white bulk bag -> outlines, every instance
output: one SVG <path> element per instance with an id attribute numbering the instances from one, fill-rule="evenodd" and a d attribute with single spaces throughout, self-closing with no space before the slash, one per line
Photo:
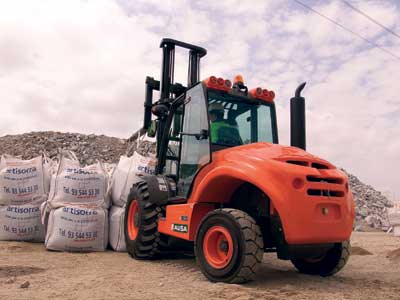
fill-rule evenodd
<path id="1" fill-rule="evenodd" d="M 44 170 L 44 174 L 45 186 L 47 195 L 47 197 L 50 191 L 51 181 L 52 176 L 57 172 L 59 165 L 57 161 L 51 159 L 46 156 L 44 158 L 44 162 L 43 166 L 44 166 L 43 172 Z"/>
<path id="2" fill-rule="evenodd" d="M 121 156 L 117 166 L 114 171 L 111 182 L 111 197 L 114 205 L 122 207 L 126 202 L 131 188 L 133 184 L 139 181 L 140 179 L 134 172 L 134 166 L 135 161 L 134 156 L 129 157 L 125 156 Z"/>
<path id="3" fill-rule="evenodd" d="M 156 166 L 157 160 L 154 155 L 148 156 L 143 156 L 136 152 L 134 152 L 133 159 L 133 167 L 132 169 L 133 173 L 138 174 L 147 174 L 154 175 Z"/>
<path id="4" fill-rule="evenodd" d="M 399 237 L 400 237 L 400 225 L 397 225 L 393 227 L 393 230 L 394 236 Z"/>
<path id="5" fill-rule="evenodd" d="M 109 212 L 109 243 L 113 250 L 122 252 L 126 252 L 126 247 L 124 229 L 124 219 L 125 209 L 124 207 L 112 206 Z"/>
<path id="6" fill-rule="evenodd" d="M 50 211 L 47 223 L 45 245 L 48 250 L 68 251 L 104 251 L 108 243 L 108 211 L 102 208 L 90 208 L 83 206 L 67 206 L 57 208 Z"/>
<path id="7" fill-rule="evenodd" d="M 28 204 L 24 205 L 20 205 L 0 206 L 0 240 L 17 241 L 22 241 L 43 242 L 45 235 L 44 227 L 41 223 L 40 218 L 40 204 Z"/>
<path id="8" fill-rule="evenodd" d="M 394 208 L 389 208 L 388 211 L 388 219 L 391 226 L 393 226 L 400 225 L 400 208 L 396 208 L 396 207 Z"/>
<path id="9" fill-rule="evenodd" d="M 103 164 L 104 168 L 107 173 L 109 177 L 110 178 L 111 178 L 116 166 L 116 164 L 114 163 L 108 163 L 104 162 Z"/>
<path id="10" fill-rule="evenodd" d="M 81 167 L 78 160 L 73 158 L 68 158 L 66 155 L 62 155 L 60 161 L 57 172 L 56 174 L 52 176 L 49 197 L 49 202 L 53 208 L 66 205 L 81 204 L 94 204 L 105 207 L 109 207 L 108 184 L 108 175 L 102 164 L 99 162 L 95 164 L 84 167 Z"/>
<path id="11" fill-rule="evenodd" d="M 23 160 L 17 157 L 6 155 L 2 155 L 0 162 L 0 205 L 19 205 L 29 203 L 31 202 L 40 203 L 46 200 L 49 189 L 49 180 L 51 165 L 45 157 L 41 156 L 28 160 Z"/>

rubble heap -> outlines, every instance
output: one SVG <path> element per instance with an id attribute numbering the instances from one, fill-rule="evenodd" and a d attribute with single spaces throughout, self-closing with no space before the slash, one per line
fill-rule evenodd
<path id="1" fill-rule="evenodd" d="M 138 143 L 135 135 L 128 139 L 123 139 L 101 135 L 72 133 L 50 132 L 34 132 L 17 135 L 7 135 L 0 138 L 0 154 L 8 154 L 22 157 L 24 159 L 35 157 L 45 152 L 52 158 L 57 157 L 61 149 L 71 150 L 75 152 L 82 165 L 91 164 L 98 160 L 108 163 L 117 163 L 121 155 L 132 155 L 134 151 L 138 151 L 142 155 L 148 155 L 148 153 L 155 153 L 155 144 L 148 141 L 142 141 Z M 381 192 L 377 191 L 372 187 L 363 183 L 354 175 L 347 173 L 351 189 L 354 195 L 356 207 L 356 219 L 355 230 L 366 230 L 370 228 L 386 230 L 389 225 L 387 217 L 387 208 L 394 206 Z"/>
<path id="2" fill-rule="evenodd" d="M 111 163 L 117 162 L 120 155 L 124 155 L 127 147 L 127 140 L 101 135 L 100 136 L 92 134 L 87 135 L 75 133 L 50 132 L 34 132 L 17 135 L 7 135 L 0 138 L 0 154 L 8 154 L 22 157 L 24 159 L 35 157 L 45 152 L 52 158 L 57 157 L 61 149 L 67 149 L 75 152 L 82 165 L 91 164 L 98 160 Z"/>
<path id="3" fill-rule="evenodd" d="M 349 178 L 349 184 L 354 196 L 356 211 L 356 215 L 355 230 L 367 230 L 368 227 L 378 229 L 387 230 L 390 226 L 388 220 L 387 209 L 394 206 L 392 202 L 380 192 L 376 190 L 371 186 L 363 183 L 355 176 L 344 171 Z"/>

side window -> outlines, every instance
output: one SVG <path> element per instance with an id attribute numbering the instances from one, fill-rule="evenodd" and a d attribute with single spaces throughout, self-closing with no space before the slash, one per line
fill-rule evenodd
<path id="1" fill-rule="evenodd" d="M 258 110 L 258 120 L 257 124 L 258 130 L 258 140 L 261 141 L 273 142 L 273 133 L 271 113 L 271 108 L 267 106 L 260 106 Z"/>
<path id="2" fill-rule="evenodd" d="M 187 133 L 182 135 L 181 157 L 179 174 L 178 193 L 183 196 L 186 196 L 194 177 L 196 173 L 201 167 L 210 162 L 210 150 L 209 137 L 202 139 L 197 138 L 192 134 L 198 134 L 203 130 L 209 130 L 207 106 L 206 103 L 204 90 L 202 85 L 199 84 L 185 93 L 186 94 L 182 132 Z"/>
<path id="3" fill-rule="evenodd" d="M 240 135 L 243 142 L 243 144 L 247 144 L 251 143 L 251 121 L 250 110 L 247 110 L 247 111 L 239 115 L 236 119 L 238 126 Z"/>

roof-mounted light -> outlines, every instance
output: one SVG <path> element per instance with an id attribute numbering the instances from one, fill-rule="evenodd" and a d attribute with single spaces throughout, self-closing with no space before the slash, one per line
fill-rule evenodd
<path id="1" fill-rule="evenodd" d="M 211 84 L 215 84 L 213 85 L 217 84 L 217 78 L 215 76 L 211 76 L 209 79 Z"/>
<path id="2" fill-rule="evenodd" d="M 261 87 L 258 87 L 249 91 L 249 95 L 254 98 L 267 101 L 268 102 L 273 102 L 273 101 L 275 97 L 275 93 L 266 89 L 262 89 Z"/>
<path id="3" fill-rule="evenodd" d="M 242 75 L 239 74 L 235 76 L 234 79 L 234 86 L 235 84 L 240 85 L 244 85 L 244 80 Z"/>
<path id="4" fill-rule="evenodd" d="M 218 78 L 214 76 L 210 76 L 210 77 L 206 79 L 203 81 L 205 85 L 209 88 L 219 90 L 225 91 L 229 91 L 231 89 L 232 83 L 228 80 L 224 80 L 222 77 Z"/>

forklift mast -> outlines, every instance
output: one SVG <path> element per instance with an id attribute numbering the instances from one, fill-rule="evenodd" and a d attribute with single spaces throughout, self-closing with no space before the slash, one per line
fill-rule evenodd
<path id="1" fill-rule="evenodd" d="M 171 97 L 174 92 L 174 88 L 173 84 L 174 78 L 174 71 L 175 49 L 176 46 L 190 50 L 189 51 L 189 58 L 188 71 L 187 88 L 189 88 L 199 81 L 200 65 L 200 59 L 205 56 L 207 52 L 206 49 L 179 41 L 171 39 L 163 39 L 161 42 L 160 47 L 163 51 L 162 58 L 162 67 L 160 91 L 160 101 L 163 102 L 170 101 Z"/>
<path id="2" fill-rule="evenodd" d="M 160 48 L 162 48 L 161 82 L 151 77 L 147 77 L 145 82 L 146 86 L 144 109 L 144 119 L 143 130 L 147 130 L 150 126 L 152 113 L 158 117 L 157 130 L 157 141 L 160 141 L 164 130 L 166 117 L 168 113 L 169 106 L 174 99 L 182 94 L 200 80 L 200 59 L 205 56 L 207 52 L 204 48 L 172 39 L 166 38 L 161 41 Z M 178 83 L 174 83 L 175 50 L 176 46 L 189 50 L 188 74 L 187 85 L 186 87 Z M 160 99 L 155 103 L 153 103 L 153 90 L 160 91 Z M 159 151 L 159 143 L 157 143 L 157 155 Z"/>

